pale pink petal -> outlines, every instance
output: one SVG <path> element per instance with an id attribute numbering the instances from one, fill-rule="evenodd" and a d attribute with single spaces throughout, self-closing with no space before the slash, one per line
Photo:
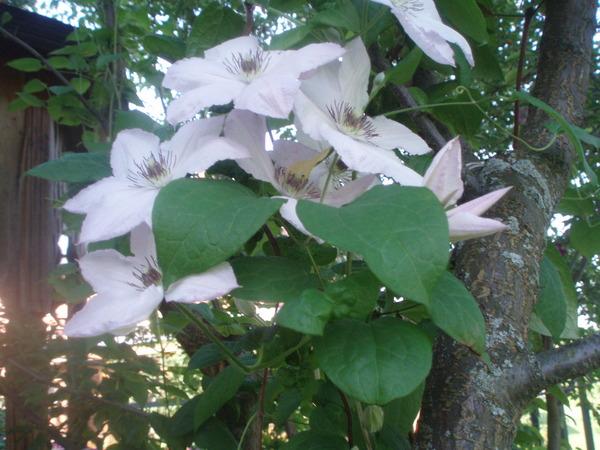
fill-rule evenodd
<path id="1" fill-rule="evenodd" d="M 320 43 L 308 45 L 297 50 L 293 50 L 281 52 L 273 63 L 269 65 L 269 70 L 286 72 L 298 78 L 304 73 L 330 62 L 336 60 L 345 53 L 345 49 L 338 45 L 333 43 Z M 276 52 L 269 52 L 270 54 Z"/>
<path id="2" fill-rule="evenodd" d="M 91 285 L 95 292 L 99 293 L 106 292 L 114 292 L 115 295 L 130 295 L 136 290 L 129 283 L 134 280 L 133 276 L 135 268 L 135 264 L 134 259 L 123 256 L 115 250 L 111 249 L 93 251 L 85 255 L 79 260 L 79 265 L 83 278 Z"/>
<path id="3" fill-rule="evenodd" d="M 461 176 L 462 166 L 462 156 L 459 138 L 455 138 L 447 143 L 435 156 L 424 177 L 425 186 L 432 190 L 445 207 L 455 205 L 462 195 L 464 190 Z"/>
<path id="4" fill-rule="evenodd" d="M 466 213 L 473 214 L 478 216 L 484 213 L 505 195 L 512 187 L 507 187 L 492 192 L 460 205 L 447 212 L 450 216 L 461 213 Z"/>
<path id="5" fill-rule="evenodd" d="M 278 140 L 273 143 L 273 150 L 270 154 L 272 160 L 277 166 L 284 167 L 288 167 L 297 162 L 310 160 L 319 155 L 319 152 L 304 145 L 298 142 L 283 140 Z"/>
<path id="6" fill-rule="evenodd" d="M 153 285 L 134 295 L 125 296 L 107 292 L 93 296 L 82 309 L 76 313 L 65 325 L 64 333 L 70 337 L 85 337 L 96 336 L 107 333 L 121 334 L 132 329 L 138 323 L 148 318 L 161 302 L 163 297 L 163 288 Z"/>
<path id="7" fill-rule="evenodd" d="M 362 113 L 367 104 L 369 99 L 368 90 L 368 85 L 371 65 L 369 57 L 361 38 L 357 37 L 345 46 L 346 51 L 342 58 L 342 62 L 339 68 L 339 80 L 342 91 L 342 98 L 357 112 Z"/>
<path id="8" fill-rule="evenodd" d="M 300 81 L 292 75 L 283 73 L 267 73 L 255 79 L 234 98 L 235 109 L 243 109 L 267 116 L 277 118 L 287 118 L 292 109 L 294 102 L 294 98 L 299 90 L 300 86 Z"/>
<path id="9" fill-rule="evenodd" d="M 143 262 L 148 260 L 152 261 L 156 261 L 156 249 L 154 237 L 150 226 L 146 223 L 142 223 L 134 228 L 131 232 L 130 237 L 130 249 L 137 259 Z"/>
<path id="10" fill-rule="evenodd" d="M 322 135 L 320 131 L 322 126 L 326 125 L 335 128 L 336 126 L 330 115 L 325 112 L 326 110 L 320 108 L 307 96 L 302 91 L 295 97 L 294 110 L 296 126 L 311 138 L 317 141 L 326 140 Z"/>
<path id="11" fill-rule="evenodd" d="M 398 148 L 404 150 L 410 154 L 423 154 L 432 150 L 423 139 L 407 127 L 395 121 L 389 119 L 383 116 L 376 116 L 372 121 L 377 135 L 371 139 L 374 144 L 385 149 L 394 149 Z"/>
<path id="12" fill-rule="evenodd" d="M 250 158 L 242 159 L 237 160 L 238 165 L 245 171 L 250 174 L 255 178 L 276 185 L 274 167 L 270 157 L 265 148 L 265 139 L 267 131 L 265 118 L 257 115 L 248 111 L 235 110 L 228 114 L 225 124 L 225 137 L 246 148 L 251 156 Z"/>
<path id="13" fill-rule="evenodd" d="M 390 7 L 390 8 L 394 6 L 391 0 L 371 0 L 377 3 L 383 4 L 384 5 Z"/>
<path id="14" fill-rule="evenodd" d="M 126 182 L 119 182 L 115 181 L 113 188 L 110 193 L 103 196 L 99 202 L 91 205 L 83 222 L 80 237 L 80 242 L 84 243 L 100 241 L 116 237 L 127 233 L 142 222 L 151 223 L 151 215 L 154 202 L 159 190 L 132 186 Z"/>
<path id="15" fill-rule="evenodd" d="M 130 174 L 138 171 L 138 165 L 146 159 L 152 156 L 158 154 L 160 141 L 158 137 L 153 134 L 140 129 L 129 129 L 119 132 L 111 149 L 110 161 L 114 176 L 123 180 L 127 179 Z"/>
<path id="16" fill-rule="evenodd" d="M 205 302 L 227 294 L 231 291 L 239 286 L 232 268 L 230 264 L 225 262 L 214 267 L 200 274 L 186 277 L 172 284 L 167 291 L 165 297 L 167 301 L 173 301 L 186 303 L 201 302 Z"/>
<path id="17" fill-rule="evenodd" d="M 111 195 L 115 192 L 119 191 L 123 185 L 123 181 L 111 176 L 100 180 L 78 192 L 75 196 L 65 202 L 63 208 L 69 212 L 83 214 L 91 210 L 107 196 Z"/>
<path id="18" fill-rule="evenodd" d="M 208 84 L 220 83 L 230 80 L 235 79 L 234 75 L 230 73 L 222 63 L 208 60 L 203 58 L 194 57 L 192 58 L 186 58 L 176 62 L 168 68 L 163 81 L 164 87 L 182 92 L 188 91 L 200 86 Z"/>
<path id="19" fill-rule="evenodd" d="M 224 42 L 210 49 L 205 50 L 204 55 L 206 59 L 214 61 L 226 62 L 232 58 L 232 56 L 247 55 L 251 52 L 255 52 L 261 48 L 255 36 L 242 36 L 244 37 L 235 38 Z"/>
<path id="20" fill-rule="evenodd" d="M 342 89 L 339 78 L 340 62 L 335 61 L 325 65 L 310 73 L 310 77 L 303 79 L 301 87 L 302 93 L 319 109 L 326 112 L 328 107 L 333 105 L 337 101 L 343 100 Z M 301 117 L 305 129 L 304 122 L 308 117 Z M 299 106 L 295 103 L 295 109 Z M 299 100 L 305 100 L 303 97 Z"/>
<path id="21" fill-rule="evenodd" d="M 337 190 L 329 189 L 326 194 L 323 202 L 329 206 L 340 207 L 353 201 L 380 181 L 376 175 L 366 175 L 349 182 Z"/>
<path id="22" fill-rule="evenodd" d="M 167 108 L 167 118 L 170 124 L 175 124 L 192 119 L 196 114 L 204 108 L 216 105 L 224 105 L 229 103 L 245 88 L 246 84 L 238 81 L 230 81 L 225 83 L 217 83 L 198 87 L 183 93 L 177 98 L 172 101 Z"/>
<path id="23" fill-rule="evenodd" d="M 507 229 L 507 226 L 496 220 L 485 218 L 466 212 L 454 213 L 451 217 L 448 213 L 448 219 L 450 235 L 450 238 L 452 242 L 480 237 L 492 234 Z"/>
<path id="24" fill-rule="evenodd" d="M 332 145 L 340 156 L 342 160 L 350 169 L 362 172 L 376 174 L 380 173 L 392 178 L 400 184 L 412 186 L 423 186 L 423 178 L 416 172 L 406 166 L 396 155 L 392 150 L 386 150 L 366 142 L 358 141 L 347 136 L 332 128 L 323 126 L 321 129 L 321 133 L 325 139 Z"/>
<path id="25" fill-rule="evenodd" d="M 196 152 L 181 160 L 181 164 L 178 164 L 173 174 L 185 176 L 185 173 L 198 173 L 206 170 L 219 161 L 226 160 L 238 160 L 242 158 L 247 158 L 251 155 L 246 148 L 228 139 L 222 138 L 214 138 L 204 142 Z"/>
<path id="26" fill-rule="evenodd" d="M 291 224 L 299 231 L 308 236 L 315 238 L 318 242 L 322 243 L 324 241 L 310 233 L 304 226 L 301 221 L 296 211 L 298 200 L 296 199 L 283 196 L 274 197 L 288 200 L 280 208 L 279 212 L 284 219 Z"/>

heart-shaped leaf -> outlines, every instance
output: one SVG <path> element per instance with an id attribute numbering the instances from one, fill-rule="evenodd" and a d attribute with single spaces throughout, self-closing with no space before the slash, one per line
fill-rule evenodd
<path id="1" fill-rule="evenodd" d="M 399 319 L 391 318 L 384 318 L 369 323 L 353 320 L 341 320 L 328 325 L 323 338 L 318 341 L 316 349 L 316 359 L 332 382 L 349 395 L 363 402 L 373 404 L 385 404 L 395 399 L 410 394 L 426 377 L 431 367 L 432 350 L 430 341 L 426 334 L 415 326 Z"/>
<path id="2" fill-rule="evenodd" d="M 397 293 L 424 304 L 428 304 L 431 292 L 446 267 L 448 256 L 448 228 L 446 216 L 439 202 L 431 191 L 425 188 L 403 187 L 393 185 L 375 187 L 347 206 L 336 208 L 308 201 L 299 201 L 297 211 L 301 221 L 311 233 L 345 250 L 362 255 L 370 268 L 378 278 Z"/>
<path id="3" fill-rule="evenodd" d="M 241 246 L 251 237 L 282 204 L 282 200 L 256 197 L 251 191 L 238 184 L 227 181 L 180 179 L 172 182 L 161 190 L 155 202 L 153 212 L 153 227 L 156 240 L 158 261 L 163 273 L 163 282 L 165 287 L 185 276 L 200 273 L 224 261 L 236 253 Z"/>

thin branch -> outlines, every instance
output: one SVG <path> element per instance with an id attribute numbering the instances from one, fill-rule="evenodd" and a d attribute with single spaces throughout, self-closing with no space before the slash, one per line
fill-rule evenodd
<path id="1" fill-rule="evenodd" d="M 248 0 L 243 2 L 245 10 L 246 23 L 244 29 L 243 35 L 249 35 L 253 32 L 254 24 L 254 18 L 253 14 L 254 10 L 254 4 Z"/>
<path id="2" fill-rule="evenodd" d="M 404 85 L 390 84 L 390 88 L 394 96 L 402 107 L 415 108 L 414 112 L 408 112 L 411 118 L 419 128 L 422 133 L 425 140 L 435 152 L 446 144 L 446 140 L 431 119 L 427 115 L 422 112 L 417 110 L 418 104 Z M 381 72 L 389 69 L 389 62 L 382 56 L 379 48 L 374 44 L 370 49 L 373 64 L 376 70 Z"/>
<path id="3" fill-rule="evenodd" d="M 58 78 L 60 82 L 67 86 L 71 86 L 70 82 L 58 71 L 49 63 L 49 61 L 36 50 L 28 44 L 4 28 L 0 26 L 0 33 L 6 38 L 16 43 L 42 62 L 44 66 Z M 108 127 L 103 117 L 89 103 L 85 97 L 75 90 L 75 94 L 83 105 L 96 119 L 105 133 L 108 133 Z"/>
<path id="4" fill-rule="evenodd" d="M 349 448 L 353 448 L 354 445 L 352 412 L 347 398 L 345 394 L 338 388 L 338 392 L 342 401 L 343 405 L 347 423 L 347 432 L 348 444 Z"/>

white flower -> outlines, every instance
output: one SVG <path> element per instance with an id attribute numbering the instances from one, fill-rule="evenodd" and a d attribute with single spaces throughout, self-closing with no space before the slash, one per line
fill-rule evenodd
<path id="1" fill-rule="evenodd" d="M 222 105 L 234 101 L 235 108 L 248 110 L 271 117 L 287 118 L 292 108 L 294 98 L 300 86 L 299 78 L 303 73 L 340 57 L 344 51 L 339 45 L 331 43 L 312 44 L 298 50 L 284 51 L 263 51 L 255 37 L 247 36 L 227 41 L 204 52 L 204 58 L 195 57 L 184 59 L 175 63 L 168 69 L 163 82 L 165 87 L 179 91 L 182 95 L 170 103 L 167 112 L 168 121 L 173 124 L 190 119 L 203 108 L 215 105 Z"/>
<path id="2" fill-rule="evenodd" d="M 433 191 L 447 211 L 451 240 L 456 241 L 481 237 L 507 229 L 506 225 L 498 221 L 480 217 L 484 213 L 506 194 L 511 189 L 510 187 L 497 190 L 456 207 L 455 205 L 464 192 L 463 182 L 461 178 L 462 162 L 461 148 L 459 139 L 455 138 L 444 146 L 435 156 L 423 179 L 423 185 Z"/>
<path id="3" fill-rule="evenodd" d="M 430 58 L 439 63 L 455 66 L 454 53 L 448 42 L 458 45 L 471 65 L 474 65 L 473 55 L 470 47 L 465 38 L 453 29 L 443 23 L 436 8 L 433 0 L 372 0 L 378 3 L 388 6 L 397 18 L 407 34 Z"/>
<path id="4" fill-rule="evenodd" d="M 134 256 L 126 257 L 114 250 L 101 250 L 90 253 L 82 257 L 79 262 L 83 277 L 90 283 L 96 293 L 66 324 L 64 331 L 68 337 L 85 337 L 101 335 L 105 333 L 126 334 L 135 328 L 138 323 L 148 318 L 163 300 L 187 303 L 208 301 L 226 294 L 239 286 L 231 266 L 227 263 L 220 264 L 201 274 L 188 276 L 171 285 L 165 292 L 162 285 L 162 275 L 156 261 L 156 252 L 154 240 L 150 229 L 146 224 L 136 227 L 131 234 L 131 249 Z"/>
<path id="5" fill-rule="evenodd" d="M 113 176 L 105 178 L 86 188 L 65 203 L 64 208 L 70 212 L 87 214 L 81 229 L 80 241 L 84 243 L 109 239 L 126 233 L 142 222 L 151 224 L 152 207 L 160 189 L 174 179 L 185 177 L 187 173 L 196 173 L 207 169 L 216 162 L 225 159 L 247 158 L 248 154 L 245 149 L 219 136 L 223 128 L 224 116 L 190 122 L 182 127 L 171 140 L 160 144 L 158 137 L 145 131 L 137 129 L 125 130 L 119 133 L 112 147 L 110 163 L 113 171 Z"/>
<path id="6" fill-rule="evenodd" d="M 274 150 L 269 152 L 265 148 L 266 122 L 264 118 L 247 111 L 232 111 L 228 116 L 225 123 L 225 136 L 246 146 L 252 157 L 236 161 L 240 167 L 255 178 L 269 183 L 282 195 L 277 197 L 288 200 L 280 209 L 281 215 L 301 232 L 310 235 L 301 222 L 296 213 L 297 199 L 304 199 L 317 202 L 321 201 L 326 205 L 339 207 L 351 202 L 371 187 L 377 182 L 377 177 L 373 175 L 362 176 L 354 180 L 350 178 L 344 180 L 337 176 L 329 176 L 330 170 L 336 171 L 327 165 L 326 157 L 328 150 L 320 151 L 314 150 L 298 142 L 279 140 L 273 143 Z"/>
<path id="7" fill-rule="evenodd" d="M 299 128 L 313 139 L 327 141 L 335 150 L 349 168 L 356 171 L 376 174 L 380 173 L 409 185 L 419 185 L 421 178 L 417 173 L 404 165 L 392 149 L 399 148 L 413 154 L 422 154 L 431 150 L 424 140 L 403 125 L 382 116 L 371 118 L 363 113 L 369 98 L 367 90 L 370 70 L 370 61 L 363 43 L 358 37 L 348 44 L 341 63 L 336 61 L 321 67 L 309 78 L 304 80 L 294 108 Z"/>

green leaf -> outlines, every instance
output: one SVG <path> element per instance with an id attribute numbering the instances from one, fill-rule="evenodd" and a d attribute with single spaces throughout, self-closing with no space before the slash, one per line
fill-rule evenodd
<path id="1" fill-rule="evenodd" d="M 562 332 L 565 327 L 567 316 L 567 303 L 558 271 L 547 257 L 544 257 L 540 265 L 540 293 L 535 308 L 536 313 L 555 339 L 560 338 Z"/>
<path id="2" fill-rule="evenodd" d="M 13 60 L 7 63 L 7 67 L 8 66 L 17 70 L 25 72 L 36 72 L 42 69 L 43 65 L 40 60 L 35 58 L 31 58 L 27 57 L 28 58 L 21 58 Z"/>
<path id="3" fill-rule="evenodd" d="M 340 318 L 346 317 L 357 319 L 366 319 L 375 307 L 380 293 L 381 284 L 377 278 L 368 270 L 363 270 L 355 273 L 337 282 L 327 286 L 325 292 L 333 301 L 333 316 Z"/>
<path id="4" fill-rule="evenodd" d="M 487 26 L 485 18 L 481 10 L 477 4 L 476 0 L 438 0 L 436 3 L 441 13 L 456 27 L 459 32 L 472 38 L 479 43 L 483 44 L 487 42 L 489 38 L 487 31 Z"/>
<path id="5" fill-rule="evenodd" d="M 593 225 L 590 225 L 586 220 L 580 220 L 572 225 L 569 236 L 571 245 L 584 256 L 590 259 L 595 255 L 600 253 L 600 222 Z"/>
<path id="6" fill-rule="evenodd" d="M 269 48 L 272 50 L 285 50 L 294 47 L 302 41 L 311 33 L 312 29 L 312 25 L 302 25 L 273 36 L 271 40 Z"/>
<path id="7" fill-rule="evenodd" d="M 182 39 L 172 36 L 160 35 L 149 35 L 143 38 L 143 45 L 147 52 L 151 54 L 162 58 L 170 62 L 176 61 L 185 57 L 186 45 Z"/>
<path id="8" fill-rule="evenodd" d="M 393 67 L 386 72 L 386 81 L 396 84 L 405 84 L 411 80 L 421 61 L 423 54 L 422 50 L 419 47 L 415 46 L 408 54 Z"/>
<path id="9" fill-rule="evenodd" d="M 282 447 L 283 450 L 348 450 L 348 443 L 342 437 L 330 434 L 311 431 L 305 431 L 295 435 L 289 442 Z"/>
<path id="10" fill-rule="evenodd" d="M 566 339 L 578 339 L 580 336 L 578 322 L 578 299 L 574 281 L 573 281 L 571 269 L 564 258 L 553 244 L 551 244 L 546 248 L 545 255 L 554 266 L 559 273 L 564 293 L 565 293 L 567 306 L 567 320 L 561 338 Z"/>
<path id="11" fill-rule="evenodd" d="M 568 188 L 560 202 L 557 211 L 562 214 L 578 216 L 582 218 L 585 218 L 594 214 L 595 210 L 593 197 L 579 189 L 573 188 Z"/>
<path id="12" fill-rule="evenodd" d="M 336 208 L 309 201 L 299 201 L 297 212 L 302 222 L 309 231 L 322 239 L 343 249 L 363 256 L 369 267 L 378 278 L 398 294 L 428 305 L 430 294 L 438 278 L 445 270 L 448 258 L 448 228 L 446 216 L 436 196 L 428 189 L 391 185 L 375 187 L 347 206 Z"/>
<path id="13" fill-rule="evenodd" d="M 38 79 L 32 79 L 25 84 L 23 88 L 23 92 L 30 94 L 37 93 L 45 90 L 47 85 Z"/>
<path id="14" fill-rule="evenodd" d="M 82 278 L 77 265 L 70 263 L 58 265 L 48 276 L 48 282 L 54 289 L 58 295 L 69 303 L 78 303 L 83 301 L 88 297 L 93 295 L 93 291 L 89 284 Z"/>
<path id="15" fill-rule="evenodd" d="M 315 24 L 329 26 L 359 33 L 361 25 L 359 16 L 355 6 L 350 0 L 340 0 L 330 8 L 320 11 L 312 17 L 311 23 Z"/>
<path id="16" fill-rule="evenodd" d="M 88 79 L 80 77 L 76 78 L 70 79 L 70 83 L 73 87 L 77 93 L 82 94 L 86 92 L 89 88 L 91 84 L 91 83 Z"/>
<path id="17" fill-rule="evenodd" d="M 324 293 L 315 289 L 310 289 L 303 292 L 299 298 L 291 300 L 284 305 L 277 315 L 275 320 L 280 325 L 292 329 L 301 333 L 313 335 L 322 335 L 325 327 L 331 315 L 333 303 L 332 299 Z"/>
<path id="18" fill-rule="evenodd" d="M 34 95 L 24 92 L 20 92 L 17 94 L 19 98 L 29 106 L 34 107 L 41 107 L 45 105 L 45 102 L 39 98 Z"/>
<path id="19" fill-rule="evenodd" d="M 475 62 L 475 66 L 473 70 L 474 75 L 479 78 L 492 83 L 502 83 L 505 78 L 503 71 L 498 58 L 498 53 L 495 47 L 490 44 L 488 44 L 481 46 L 474 46 L 473 50 Z"/>
<path id="20" fill-rule="evenodd" d="M 399 431 L 402 435 L 407 436 L 412 430 L 414 421 L 421 407 L 421 403 L 425 385 L 423 382 L 412 392 L 406 396 L 396 399 L 384 406 L 384 426 L 393 428 Z"/>
<path id="21" fill-rule="evenodd" d="M 117 111 L 115 121 L 115 133 L 126 129 L 137 128 L 150 132 L 154 132 L 161 126 L 147 115 L 137 110 L 133 110 L 131 111 Z"/>
<path id="22" fill-rule="evenodd" d="M 585 152 L 580 140 L 575 129 L 560 113 L 544 102 L 522 91 L 514 94 L 515 97 L 520 100 L 529 103 L 537 108 L 542 110 L 558 122 L 571 144 L 575 149 L 586 174 L 590 181 L 594 186 L 598 186 L 598 177 L 588 162 L 585 156 Z"/>
<path id="23" fill-rule="evenodd" d="M 202 9 L 201 14 L 194 20 L 191 32 L 187 42 L 187 55 L 191 56 L 198 55 L 205 50 L 215 46 L 229 39 L 239 36 L 244 28 L 245 20 L 230 8 L 219 5 L 218 3 L 212 2 Z"/>
<path id="24" fill-rule="evenodd" d="M 242 384 L 245 377 L 244 373 L 235 367 L 229 366 L 220 372 L 210 383 L 206 389 L 199 397 L 195 406 L 194 421 L 194 428 L 198 428 L 218 411 L 228 401 L 234 396 Z"/>
<path id="25" fill-rule="evenodd" d="M 190 359 L 188 365 L 188 369 L 192 370 L 195 369 L 202 369 L 216 364 L 225 359 L 225 357 L 221 349 L 215 343 L 209 343 L 199 348 Z M 235 351 L 239 350 L 239 344 L 236 342 L 223 341 L 223 344 L 230 348 L 230 350 Z"/>
<path id="26" fill-rule="evenodd" d="M 207 422 L 203 424 L 194 436 L 194 441 L 195 445 L 202 449 L 219 450 L 237 450 L 238 448 L 237 442 L 226 425 L 221 421 L 215 418 L 211 418 Z"/>
<path id="27" fill-rule="evenodd" d="M 64 56 L 56 56 L 48 58 L 48 62 L 53 68 L 58 70 L 65 69 L 69 69 L 73 68 L 72 61 L 71 63 L 70 59 Z"/>
<path id="28" fill-rule="evenodd" d="M 460 280 L 450 273 L 445 272 L 434 289 L 429 309 L 434 323 L 446 333 L 461 343 L 469 347 L 479 354 L 483 354 L 485 350 L 485 321 L 476 301 Z"/>
<path id="29" fill-rule="evenodd" d="M 308 268 L 300 262 L 284 257 L 244 257 L 231 261 L 238 283 L 241 287 L 232 292 L 232 295 L 238 298 L 251 301 L 284 302 L 298 298 L 305 289 L 318 287 L 318 278 L 309 272 Z"/>
<path id="30" fill-rule="evenodd" d="M 430 341 L 426 334 L 414 325 L 395 318 L 383 318 L 369 323 L 353 320 L 341 320 L 329 325 L 326 329 L 324 337 L 316 343 L 316 359 L 332 382 L 349 395 L 366 403 L 383 405 L 395 399 L 410 394 L 426 377 L 431 367 L 432 350 Z"/>
<path id="31" fill-rule="evenodd" d="M 59 159 L 46 162 L 29 170 L 26 174 L 48 180 L 75 183 L 93 182 L 112 175 L 112 170 L 109 163 L 109 157 L 108 153 L 64 153 Z"/>
<path id="32" fill-rule="evenodd" d="M 282 204 L 283 200 L 259 198 L 246 188 L 234 182 L 209 180 L 180 179 L 172 182 L 161 190 L 154 204 L 153 217 L 153 226 L 157 245 L 158 261 L 163 272 L 165 288 L 182 277 L 202 272 L 224 261 L 235 254 L 241 247 L 266 221 Z"/>

